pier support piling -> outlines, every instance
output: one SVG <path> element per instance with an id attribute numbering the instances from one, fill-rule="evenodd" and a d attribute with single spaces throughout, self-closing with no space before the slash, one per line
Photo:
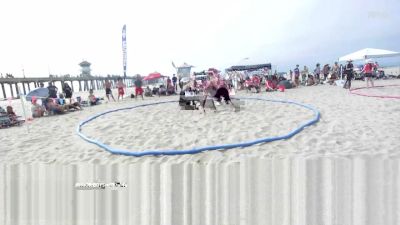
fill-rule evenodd
<path id="1" fill-rule="evenodd" d="M 1 87 L 3 92 L 3 98 L 6 99 L 7 98 L 4 86 L 4 83 L 1 83 Z"/>

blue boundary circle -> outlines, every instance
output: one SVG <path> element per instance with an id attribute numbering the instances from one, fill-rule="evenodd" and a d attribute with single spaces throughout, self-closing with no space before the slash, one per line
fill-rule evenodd
<path id="1" fill-rule="evenodd" d="M 204 151 L 217 150 L 222 150 L 236 148 L 242 148 L 251 146 L 256 144 L 270 142 L 280 140 L 288 139 L 300 132 L 306 127 L 314 124 L 318 122 L 320 118 L 320 113 L 318 110 L 311 106 L 299 103 L 292 101 L 280 100 L 276 100 L 261 98 L 249 97 L 244 98 L 237 98 L 235 99 L 252 100 L 257 100 L 296 105 L 310 110 L 314 113 L 314 117 L 312 119 L 305 122 L 298 127 L 294 129 L 288 133 L 284 135 L 272 137 L 267 137 L 240 143 L 228 144 L 213 145 L 201 147 L 197 147 L 190 149 L 177 150 L 173 149 L 168 150 L 152 150 L 136 151 L 132 151 L 121 149 L 114 148 L 103 143 L 97 140 L 92 139 L 87 137 L 81 132 L 82 126 L 90 122 L 103 115 L 119 111 L 138 108 L 162 104 L 179 102 L 175 100 L 171 101 L 165 101 L 153 103 L 144 104 L 122 108 L 111 110 L 97 114 L 85 120 L 80 122 L 76 130 L 77 134 L 83 139 L 88 142 L 96 145 L 100 147 L 113 154 L 117 154 L 130 156 L 134 156 L 138 157 L 148 155 L 170 155 L 193 154 L 199 153 Z"/>

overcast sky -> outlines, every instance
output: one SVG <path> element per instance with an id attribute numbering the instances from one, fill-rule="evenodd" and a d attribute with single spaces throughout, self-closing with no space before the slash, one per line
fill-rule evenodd
<path id="1" fill-rule="evenodd" d="M 67 74 L 76 75 L 80 73 L 78 64 L 84 59 L 92 63 L 92 74 L 123 74 L 121 33 L 123 25 L 127 25 L 127 43 L 128 75 L 139 73 L 143 75 L 156 71 L 168 75 L 174 73 L 174 68 L 170 65 L 173 60 L 177 66 L 185 62 L 196 66 L 194 70 L 201 70 L 211 67 L 222 69 L 226 68 L 246 57 L 277 65 L 279 70 L 285 71 L 296 64 L 314 66 L 316 62 L 331 63 L 341 56 L 366 47 L 400 51 L 400 0 L 363 1 L 279 0 L 274 1 L 266 0 L 159 0 L 133 1 L 115 0 L 111 1 L 93 0 L 70 0 L 66 1 L 44 0 L 1 0 L 0 5 L 0 72 L 22 76 L 22 68 L 27 76 L 46 76 L 50 74 Z"/>

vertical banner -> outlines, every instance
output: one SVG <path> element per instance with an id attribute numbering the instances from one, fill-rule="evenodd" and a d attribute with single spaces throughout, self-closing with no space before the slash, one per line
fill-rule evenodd
<path id="1" fill-rule="evenodd" d="M 123 59 L 123 64 L 124 78 L 126 78 L 127 59 L 127 53 L 126 48 L 127 50 L 126 39 L 126 25 L 124 25 L 122 31 L 122 43 Z"/>

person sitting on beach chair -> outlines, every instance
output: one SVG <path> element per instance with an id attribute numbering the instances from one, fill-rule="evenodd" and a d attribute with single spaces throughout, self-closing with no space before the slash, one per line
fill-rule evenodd
<path id="1" fill-rule="evenodd" d="M 73 109 L 76 110 L 80 110 L 82 109 L 80 104 L 81 103 L 77 102 L 72 103 L 72 98 L 70 102 L 71 103 L 67 103 L 65 100 L 65 98 L 63 94 L 61 92 L 58 99 L 56 99 L 56 103 L 62 106 L 67 110 Z"/>
<path id="2" fill-rule="evenodd" d="M 13 123 L 10 118 L 6 111 L 1 107 L 0 108 L 0 128 L 4 128 L 9 127 L 13 125 Z"/>
<path id="3" fill-rule="evenodd" d="M 66 109 L 66 107 L 64 106 L 59 105 L 53 98 L 49 98 L 45 101 L 47 102 L 48 111 L 53 114 L 64 114 Z"/>
<path id="4" fill-rule="evenodd" d="M 12 106 L 7 106 L 5 111 L 4 109 L 0 107 L 0 128 L 4 128 L 22 124 L 25 121 L 23 120 L 18 120 L 18 116 L 16 114 L 13 110 Z"/>
<path id="5" fill-rule="evenodd" d="M 38 118 L 44 116 L 44 114 L 46 111 L 45 107 L 41 105 L 38 104 L 37 101 L 36 97 L 32 97 L 31 102 L 32 104 L 31 108 L 32 116 L 34 118 Z"/>
<path id="6" fill-rule="evenodd" d="M 12 122 L 15 121 L 17 121 L 17 116 L 12 107 L 13 106 L 7 106 L 6 108 L 7 114 Z"/>
<path id="7" fill-rule="evenodd" d="M 96 97 L 93 93 L 93 89 L 90 89 L 89 91 L 89 95 L 88 97 L 90 106 L 96 105 L 100 104 L 100 99 Z"/>
<path id="8" fill-rule="evenodd" d="M 159 96 L 163 95 L 167 95 L 167 90 L 164 85 L 160 85 L 158 90 L 158 94 Z"/>
<path id="9" fill-rule="evenodd" d="M 310 74 L 309 73 L 307 81 L 306 86 L 311 86 L 315 84 L 314 76 Z"/>

